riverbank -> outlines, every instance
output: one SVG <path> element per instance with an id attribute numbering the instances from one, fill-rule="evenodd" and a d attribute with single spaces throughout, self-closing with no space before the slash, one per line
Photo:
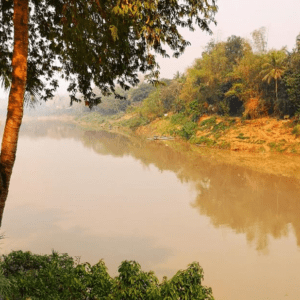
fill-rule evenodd
<path id="1" fill-rule="evenodd" d="M 279 120 L 267 117 L 251 120 L 244 120 L 238 117 L 202 116 L 197 123 L 191 122 L 184 122 L 179 115 L 168 114 L 163 117 L 158 118 L 147 124 L 143 124 L 143 119 L 139 120 L 135 114 L 128 114 L 116 116 L 113 118 L 98 117 L 101 115 L 94 113 L 89 113 L 91 114 L 75 118 L 75 122 L 86 128 L 97 130 L 102 129 L 115 131 L 132 132 L 140 136 L 147 138 L 151 138 L 155 136 L 159 136 L 173 137 L 177 140 L 182 140 L 191 144 L 202 147 L 228 150 L 236 152 L 259 153 L 280 153 L 285 155 L 294 156 L 300 154 L 300 136 L 298 133 L 298 126 L 295 126 L 292 120 Z"/>
<path id="2" fill-rule="evenodd" d="M 189 156 L 196 156 L 200 154 L 203 159 L 212 159 L 217 163 L 224 163 L 236 166 L 245 167 L 262 173 L 300 179 L 300 170 L 298 166 L 300 165 L 300 138 L 293 133 L 292 120 L 280 120 L 269 118 L 264 118 L 244 121 L 239 118 L 224 118 L 213 116 L 204 116 L 198 122 L 195 137 L 189 140 L 173 134 L 174 140 L 148 140 L 149 143 L 160 143 L 169 148 Z M 170 131 L 175 130 L 180 131 L 183 126 L 171 122 L 172 115 L 165 116 L 162 118 L 158 118 L 151 123 L 139 126 L 134 126 L 138 120 L 136 115 L 132 114 L 125 114 L 112 118 L 104 118 L 99 122 L 99 115 L 93 112 L 84 116 L 75 118 L 73 122 L 83 129 L 95 131 L 104 130 L 121 134 L 133 137 L 138 137 L 146 140 L 155 136 L 159 137 L 164 136 L 171 136 Z M 198 144 L 194 142 L 198 140 Z"/>
<path id="3" fill-rule="evenodd" d="M 120 134 L 128 137 L 132 140 L 142 139 L 146 140 L 150 138 L 147 142 L 152 143 L 160 143 L 166 147 L 185 154 L 187 159 L 191 156 L 196 156 L 200 154 L 203 159 L 213 160 L 217 163 L 224 163 L 236 166 L 246 167 L 258 172 L 300 179 L 300 138 L 293 133 L 292 120 L 280 120 L 269 118 L 264 118 L 244 121 L 239 118 L 224 118 L 217 116 L 204 116 L 198 121 L 197 126 L 194 130 L 195 135 L 188 140 L 180 136 L 178 133 L 182 132 L 183 125 L 172 122 L 173 115 L 166 116 L 156 119 L 148 124 L 136 126 L 140 121 L 135 114 L 124 114 L 111 117 L 105 117 L 95 112 L 91 112 L 84 115 L 70 117 L 69 115 L 65 116 L 49 116 L 37 118 L 25 118 L 24 123 L 38 121 L 57 121 L 71 123 L 86 131 L 99 131 L 103 130 Z M 160 137 L 162 136 L 168 137 L 173 136 L 173 140 L 167 140 L 153 139 L 153 137 Z M 173 131 L 173 135 L 169 133 Z"/>

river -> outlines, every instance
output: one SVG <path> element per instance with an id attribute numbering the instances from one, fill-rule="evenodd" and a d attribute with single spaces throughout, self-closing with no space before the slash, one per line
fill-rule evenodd
<path id="1" fill-rule="evenodd" d="M 1 253 L 8 253 L 12 250 L 28 250 L 38 254 L 50 254 L 52 249 L 94 264 L 103 258 L 111 275 L 116 275 L 118 266 L 125 259 L 138 261 L 144 271 L 153 270 L 160 280 L 164 275 L 170 277 L 193 261 L 198 261 L 204 270 L 204 284 L 211 287 L 216 300 L 300 299 L 300 163 L 298 157 L 278 156 L 260 158 L 213 150 L 192 150 L 190 146 L 172 141 L 149 141 L 114 133 L 85 131 L 73 125 L 57 122 L 24 122 L 20 135 L 16 162 L 13 172 L 8 200 L 6 204 L 1 232 L 5 234 L 5 239 L 1 241 L 0 248 Z"/>

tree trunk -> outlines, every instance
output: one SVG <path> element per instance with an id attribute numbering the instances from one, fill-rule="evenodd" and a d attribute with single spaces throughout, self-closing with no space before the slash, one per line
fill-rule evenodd
<path id="1" fill-rule="evenodd" d="M 275 80 L 275 84 L 276 98 L 276 104 L 278 101 L 278 88 L 277 77 Z"/>
<path id="2" fill-rule="evenodd" d="M 15 161 L 19 131 L 21 125 L 23 114 L 23 106 L 27 77 L 28 38 L 28 21 L 29 17 L 28 0 L 14 0 L 14 14 L 13 18 L 14 24 L 14 46 L 12 60 L 12 82 L 9 96 L 6 123 L 3 136 L 0 158 L 0 227 L 2 222 L 4 208 L 8 193 L 9 185 L 13 167 Z"/>

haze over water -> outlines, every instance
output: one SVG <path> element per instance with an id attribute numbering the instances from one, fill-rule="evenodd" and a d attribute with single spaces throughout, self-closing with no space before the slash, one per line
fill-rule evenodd
<path id="1" fill-rule="evenodd" d="M 229 163 L 235 154 L 230 154 L 224 161 L 220 160 L 218 151 L 203 150 L 203 154 L 191 151 L 190 146 L 179 144 L 172 148 L 171 142 L 144 141 L 112 133 L 82 131 L 75 126 L 56 122 L 25 122 L 22 127 L 16 162 L 11 182 L 10 192 L 5 209 L 2 230 L 6 235 L 0 246 L 2 254 L 15 250 L 29 250 L 35 253 L 50 253 L 52 248 L 62 253 L 66 252 L 72 256 L 81 256 L 81 262 L 87 261 L 94 264 L 103 257 L 111 275 L 115 275 L 122 260 L 137 260 L 144 271 L 153 270 L 160 279 L 165 275 L 170 277 L 193 261 L 198 261 L 204 270 L 205 278 L 204 284 L 212 287 L 215 299 L 300 299 L 300 198 L 299 161 L 298 157 L 276 157 L 261 159 L 266 164 L 258 163 L 252 168 L 244 167 L 252 160 L 250 156 L 238 158 L 242 163 L 238 165 Z"/>

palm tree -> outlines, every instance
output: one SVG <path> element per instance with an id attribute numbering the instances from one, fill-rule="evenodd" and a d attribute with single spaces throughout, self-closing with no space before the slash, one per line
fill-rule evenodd
<path id="1" fill-rule="evenodd" d="M 267 62 L 263 64 L 262 67 L 263 70 L 260 73 L 264 76 L 262 80 L 267 81 L 269 85 L 272 79 L 276 80 L 275 81 L 275 87 L 276 103 L 278 100 L 278 81 L 283 75 L 286 69 L 285 64 L 286 56 L 286 52 L 283 50 L 278 51 L 276 50 L 272 50 L 274 51 L 270 51 L 266 57 Z"/>

